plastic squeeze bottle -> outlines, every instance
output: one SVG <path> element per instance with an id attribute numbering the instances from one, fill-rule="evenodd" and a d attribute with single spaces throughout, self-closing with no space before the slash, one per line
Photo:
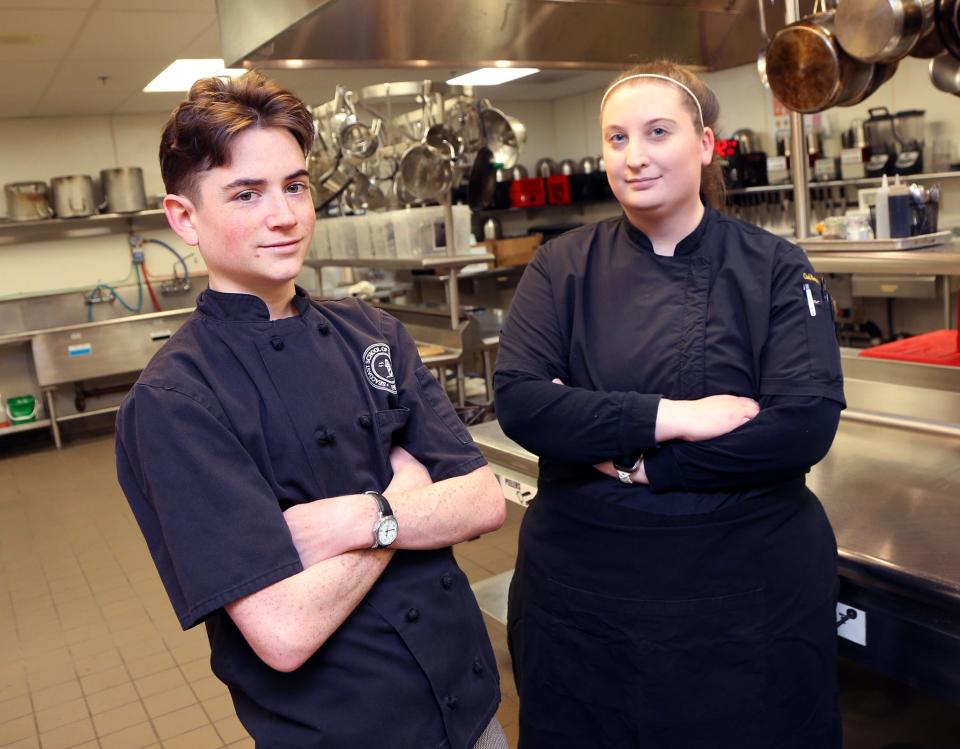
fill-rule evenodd
<path id="1" fill-rule="evenodd" d="M 891 238 L 889 204 L 890 190 L 887 175 L 883 174 L 881 185 L 878 189 L 876 194 L 875 217 L 875 235 L 876 239 L 887 239 Z"/>

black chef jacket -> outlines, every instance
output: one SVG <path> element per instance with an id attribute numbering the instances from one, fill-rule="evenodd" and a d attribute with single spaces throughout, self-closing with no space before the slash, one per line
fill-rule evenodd
<path id="1" fill-rule="evenodd" d="M 496 664 L 476 601 L 449 548 L 427 551 L 398 551 L 374 587 L 347 620 L 303 666 L 291 673 L 276 672 L 256 657 L 223 606 L 304 569 L 281 512 L 293 504 L 386 487 L 392 475 L 388 457 L 391 446 L 402 446 L 425 465 L 434 481 L 468 473 L 485 463 L 437 382 L 420 361 L 413 340 L 394 318 L 357 300 L 317 303 L 298 288 L 294 302 L 299 315 L 271 322 L 265 303 L 253 296 L 204 290 L 194 313 L 149 364 L 121 406 L 117 422 L 117 473 L 183 628 L 205 622 L 211 645 L 213 670 L 230 688 L 239 717 L 261 747 L 419 747 L 461 749 L 472 746 L 495 712 L 500 699 Z"/>
<path id="2" fill-rule="evenodd" d="M 824 456 L 834 436 L 844 400 L 832 300 L 800 248 L 768 232 L 719 213 L 708 205 L 698 227 L 678 244 L 674 256 L 656 255 L 647 236 L 622 216 L 565 233 L 540 248 L 521 280 L 501 336 L 495 379 L 498 419 L 508 435 L 541 457 L 540 482 L 573 480 L 590 484 L 607 499 L 651 512 L 674 514 L 707 512 L 743 499 L 765 486 L 800 476 Z M 762 410 L 755 419 L 725 436 L 702 442 L 673 441 L 657 446 L 654 435 L 659 398 L 694 399 L 717 394 L 734 394 L 758 399 Z M 593 463 L 643 453 L 650 486 L 623 486 L 594 470 Z M 565 382 L 566 388 L 550 383 L 555 377 Z"/>

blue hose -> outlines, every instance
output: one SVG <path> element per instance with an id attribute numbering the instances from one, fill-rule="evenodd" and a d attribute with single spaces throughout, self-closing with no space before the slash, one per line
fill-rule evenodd
<path id="1" fill-rule="evenodd" d="M 175 256 L 184 270 L 184 281 L 189 281 L 189 270 L 184 258 L 175 248 L 163 241 L 151 238 L 143 238 L 142 243 L 153 243 L 161 246 L 165 248 Z"/>
<path id="2" fill-rule="evenodd" d="M 127 304 L 115 287 L 106 283 L 99 283 L 93 290 L 105 289 L 111 292 L 123 308 L 135 314 L 139 314 L 142 311 L 144 299 L 143 282 L 140 273 L 138 263 L 134 263 L 134 270 L 137 281 L 138 298 L 136 307 Z M 92 304 L 87 304 L 87 316 L 88 322 L 92 321 L 93 315 Z"/>

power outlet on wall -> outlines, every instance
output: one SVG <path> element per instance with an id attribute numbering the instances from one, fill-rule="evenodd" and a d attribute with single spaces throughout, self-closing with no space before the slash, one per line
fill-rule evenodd
<path id="1" fill-rule="evenodd" d="M 838 636 L 842 637 L 862 646 L 866 646 L 866 625 L 867 615 L 865 611 L 856 608 L 839 601 L 836 608 L 838 626 L 837 631 Z"/>

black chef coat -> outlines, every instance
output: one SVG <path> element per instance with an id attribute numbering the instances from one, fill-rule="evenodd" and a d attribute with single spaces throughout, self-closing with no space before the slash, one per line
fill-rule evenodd
<path id="1" fill-rule="evenodd" d="M 804 486 L 804 474 L 830 447 L 844 400 L 830 296 L 797 246 L 706 207 L 702 221 L 670 257 L 656 255 L 648 238 L 623 216 L 569 232 L 543 245 L 523 275 L 502 332 L 495 377 L 497 414 L 505 433 L 540 457 L 538 493 L 524 517 L 508 612 L 508 635 L 520 697 L 520 749 L 647 748 L 771 749 L 776 746 L 816 749 L 839 746 L 835 633 L 836 543 L 820 503 Z M 757 398 L 762 410 L 753 420 L 730 433 L 708 441 L 655 443 L 655 421 L 660 398 L 695 399 L 718 393 Z M 596 471 L 593 463 L 643 453 L 650 486 L 627 486 Z"/>
<path id="2" fill-rule="evenodd" d="M 844 400 L 832 301 L 800 247 L 707 207 L 696 229 L 678 244 L 674 256 L 656 256 L 648 238 L 624 218 L 615 218 L 565 233 L 540 248 L 521 280 L 501 335 L 495 378 L 498 419 L 507 434 L 541 458 L 540 477 L 587 481 L 611 501 L 667 515 L 705 512 L 741 500 L 773 482 L 801 475 L 824 456 L 833 439 Z M 730 434 L 705 442 L 674 441 L 657 446 L 654 435 L 659 398 L 694 399 L 717 394 L 735 394 L 757 399 L 762 404 L 759 416 Z M 643 453 L 650 487 L 626 487 L 593 470 L 592 463 Z M 551 384 L 558 377 L 567 387 Z"/>
<path id="3" fill-rule="evenodd" d="M 386 487 L 392 475 L 388 457 L 391 446 L 402 446 L 425 465 L 434 481 L 468 473 L 485 463 L 437 382 L 420 361 L 413 340 L 394 318 L 357 300 L 315 303 L 298 287 L 294 301 L 298 316 L 271 321 L 265 303 L 253 296 L 204 290 L 194 313 L 149 364 L 121 406 L 117 421 L 117 473 L 183 628 L 204 622 L 211 642 L 213 671 L 229 686 L 239 717 L 261 747 L 471 747 L 499 704 L 499 684 L 494 657 L 476 601 L 449 548 L 426 551 L 399 551 L 363 601 L 317 652 L 292 674 L 274 671 L 258 658 L 222 607 L 303 569 L 282 514 L 291 504 Z"/>

